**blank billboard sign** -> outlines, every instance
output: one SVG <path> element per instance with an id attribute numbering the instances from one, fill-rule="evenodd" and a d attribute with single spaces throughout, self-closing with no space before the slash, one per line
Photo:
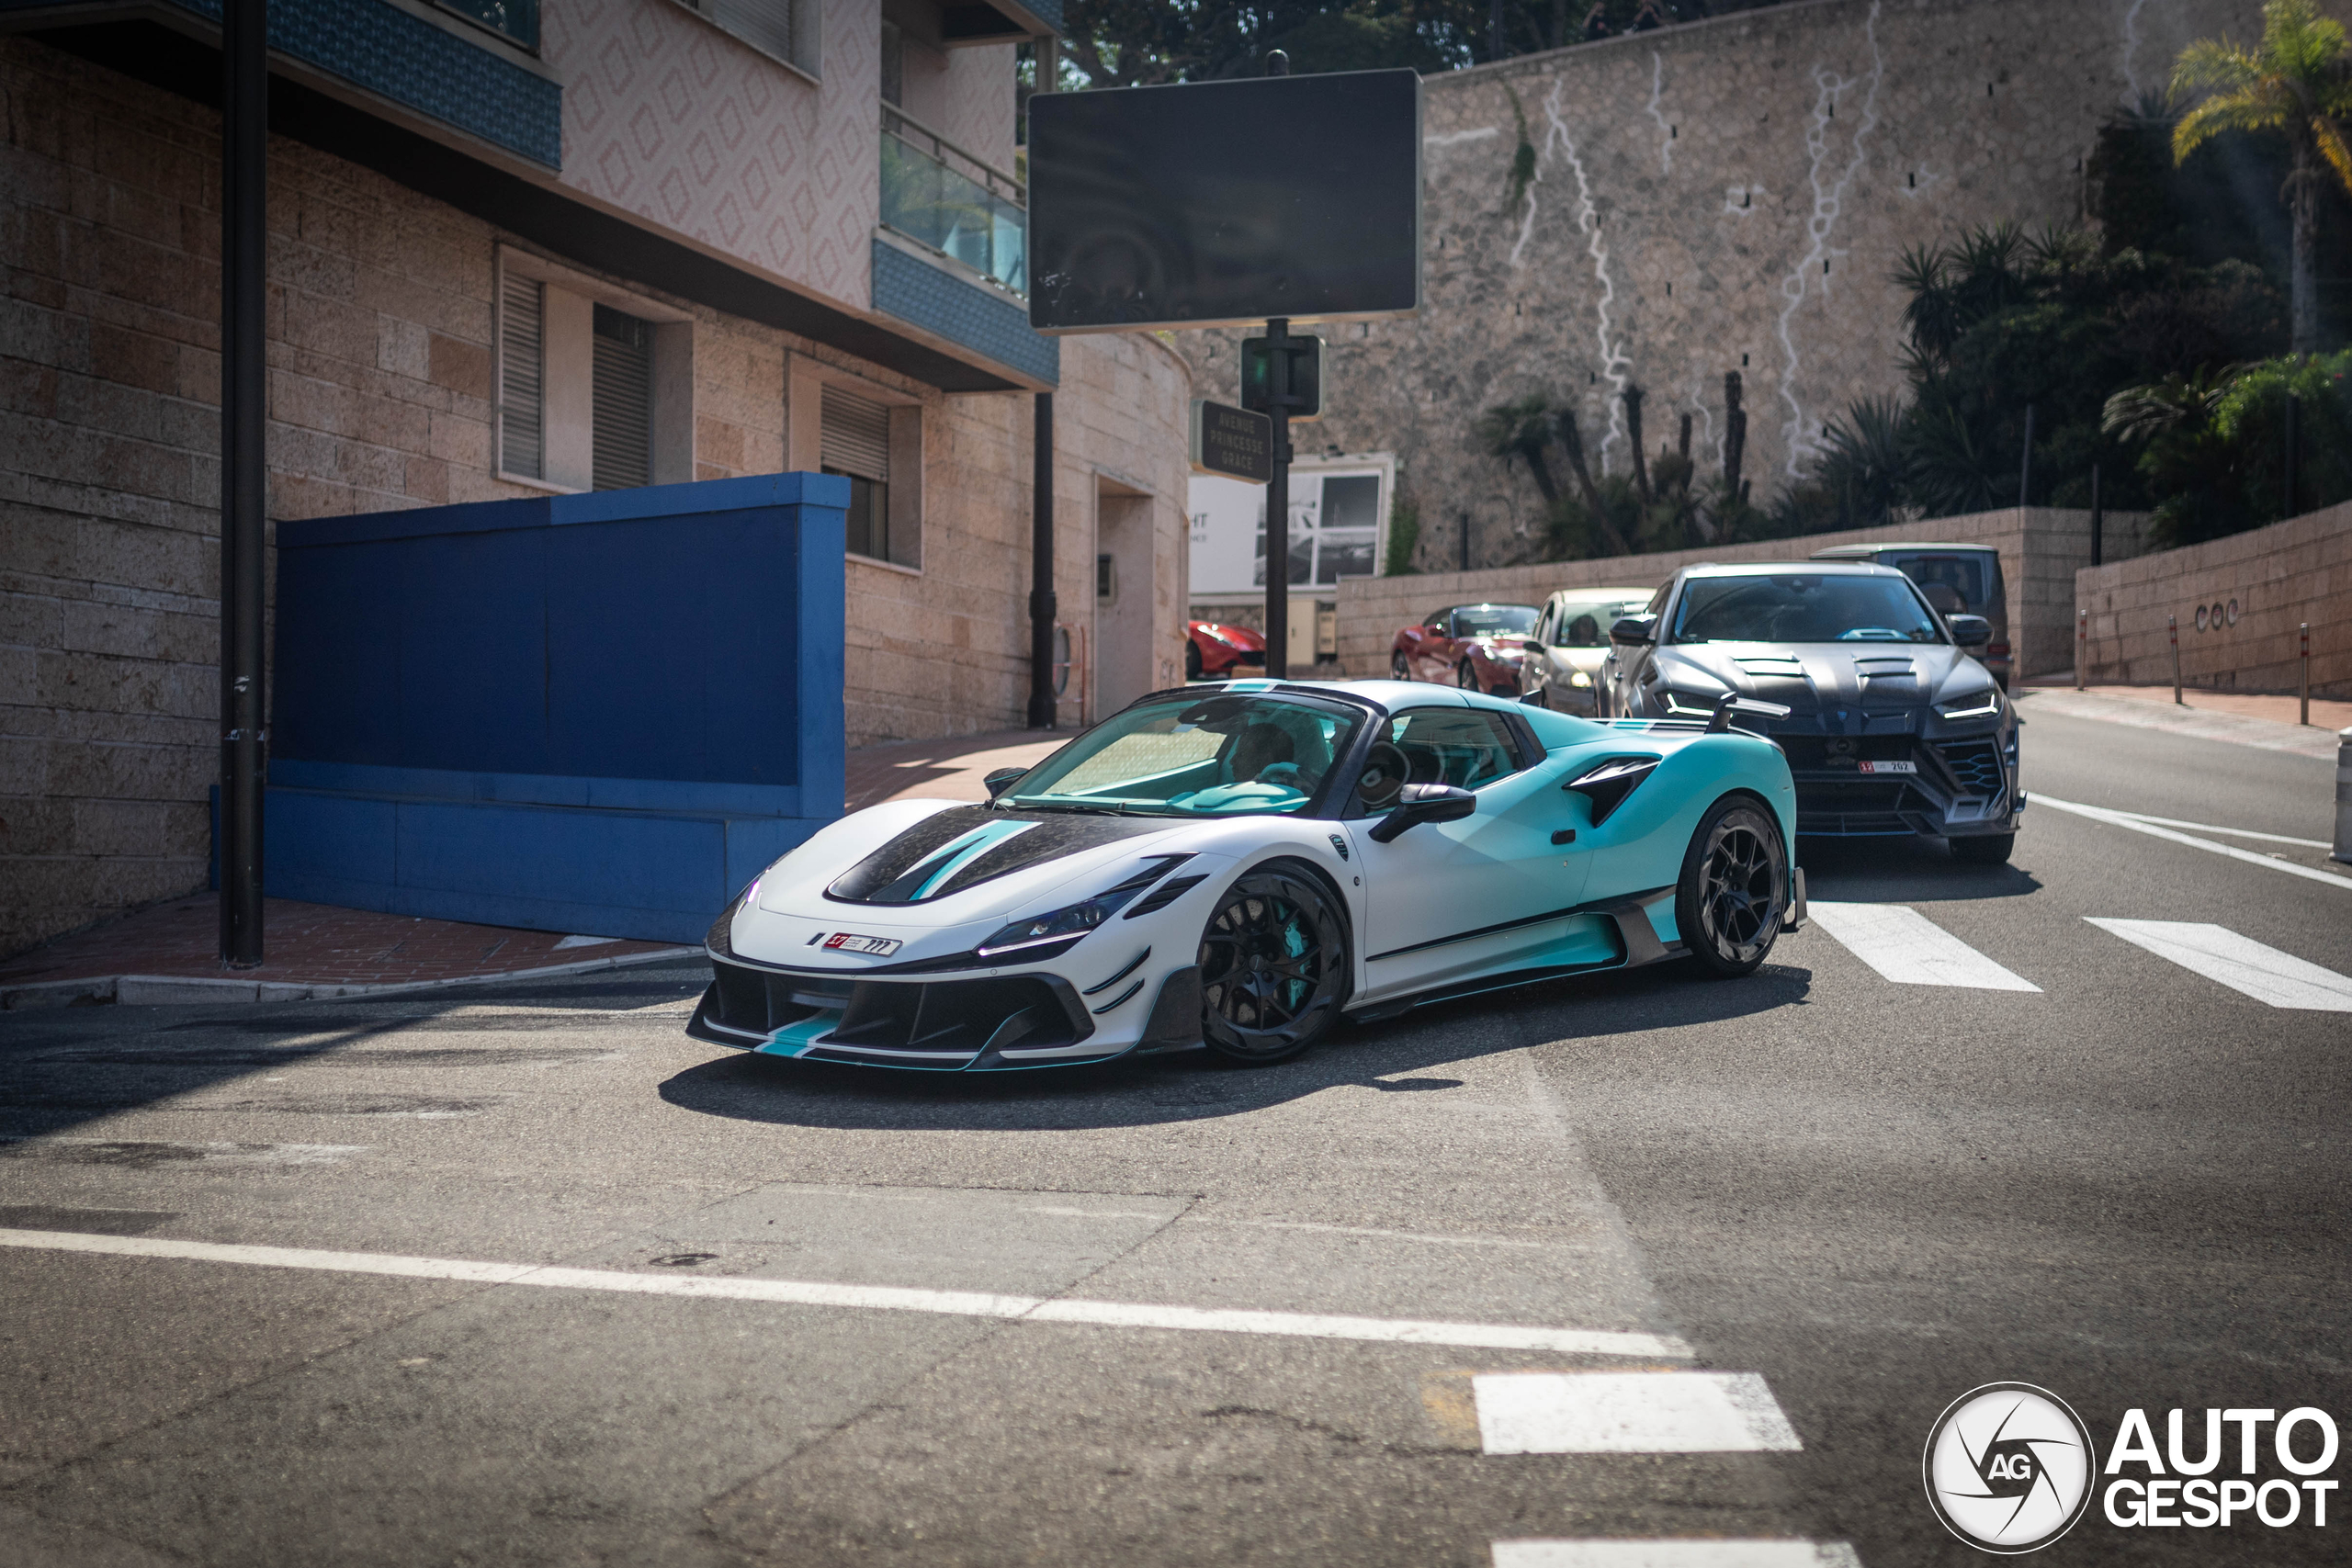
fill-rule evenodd
<path id="1" fill-rule="evenodd" d="M 1035 96 L 1029 102 L 1031 323 L 1038 332 L 1060 333 L 1256 322 L 1283 316 L 1299 323 L 1411 315 L 1420 302 L 1420 84 L 1415 72 L 1394 70 Z"/>

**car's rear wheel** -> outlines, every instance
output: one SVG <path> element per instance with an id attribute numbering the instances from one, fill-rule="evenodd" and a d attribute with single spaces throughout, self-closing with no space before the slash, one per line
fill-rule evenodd
<path id="1" fill-rule="evenodd" d="M 1295 865 L 1276 861 L 1244 874 L 1227 890 L 1205 926 L 1198 952 L 1204 1002 L 1203 1040 L 1213 1053 L 1233 1062 L 1255 1066 L 1277 1063 L 1307 1050 L 1336 1023 L 1347 990 L 1348 959 L 1345 926 L 1334 901 L 1318 880 Z"/>
<path id="2" fill-rule="evenodd" d="M 1764 962 L 1780 932 L 1790 886 L 1787 852 L 1777 824 L 1761 805 L 1735 795 L 1718 802 L 1702 821 L 1688 848 L 1677 888 L 1676 912 L 1679 938 L 1701 968 L 1720 978 L 1749 975 Z"/>
<path id="3" fill-rule="evenodd" d="M 1948 840 L 1953 857 L 1960 862 L 1974 864 L 1996 865 L 2008 863 L 2013 852 L 2015 833 L 2005 833 L 1955 838 Z"/>
<path id="4" fill-rule="evenodd" d="M 1412 677 L 1408 661 L 1405 654 L 1401 652 L 1392 652 L 1391 678 L 1399 681 L 1410 681 Z"/>

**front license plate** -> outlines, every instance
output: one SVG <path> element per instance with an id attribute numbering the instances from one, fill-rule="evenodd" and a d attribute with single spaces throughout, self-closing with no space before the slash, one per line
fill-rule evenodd
<path id="1" fill-rule="evenodd" d="M 1860 773 L 1896 774 L 1917 774 L 1918 766 L 1912 761 L 1876 761 L 1863 760 L 1857 764 Z"/>
<path id="2" fill-rule="evenodd" d="M 899 940 L 838 932 L 828 937 L 822 945 L 825 949 L 886 956 L 896 952 L 902 944 Z"/>

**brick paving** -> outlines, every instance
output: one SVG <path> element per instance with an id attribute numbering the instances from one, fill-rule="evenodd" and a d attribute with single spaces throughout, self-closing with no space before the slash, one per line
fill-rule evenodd
<path id="1" fill-rule="evenodd" d="M 1005 730 L 929 739 L 884 743 L 854 750 L 847 754 L 845 806 L 853 811 L 891 800 L 909 798 L 948 798 L 978 803 L 987 798 L 982 778 L 996 768 L 1033 765 L 1080 732 L 1074 728 L 1053 731 Z"/>
<path id="2" fill-rule="evenodd" d="M 675 944 L 629 941 L 587 941 L 560 933 L 476 925 L 275 899 L 266 900 L 266 964 L 253 969 L 229 971 L 217 957 L 219 908 L 216 895 L 204 894 L 170 901 L 19 955 L 0 967 L 0 990 L 121 976 L 235 980 L 254 984 L 340 987 L 454 981 L 676 950 Z"/>
<path id="3" fill-rule="evenodd" d="M 172 900 L 18 955 L 0 966 L 0 1002 L 71 995 L 80 983 L 128 976 L 258 986 L 265 998 L 311 988 L 337 989 L 456 982 L 573 964 L 628 959 L 676 950 L 673 943 L 613 940 L 379 913 L 280 899 L 266 901 L 266 965 L 230 971 L 218 959 L 218 897 L 204 894 Z M 846 805 L 853 810 L 890 799 L 922 797 L 984 800 L 983 776 L 999 767 L 1033 764 L 1076 733 L 1013 730 L 871 746 L 848 754 Z"/>

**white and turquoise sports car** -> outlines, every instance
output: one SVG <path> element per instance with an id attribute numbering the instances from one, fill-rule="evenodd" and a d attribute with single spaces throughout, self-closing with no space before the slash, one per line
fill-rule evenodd
<path id="1" fill-rule="evenodd" d="M 1700 974 L 1750 974 L 1803 915 L 1803 875 L 1790 863 L 1795 801 L 1789 770 L 1773 742 L 1730 727 L 1734 714 L 1770 706 L 1730 698 L 1706 721 L 1588 721 L 1478 694 L 1403 682 L 1312 683 L 1252 680 L 1153 694 L 1085 732 L 1032 768 L 990 775 L 989 805 L 908 799 L 865 809 L 826 828 L 760 874 L 713 925 L 707 943 L 716 974 L 688 1028 L 696 1039 L 786 1058 L 950 1071 L 1028 1068 L 1203 1048 L 1241 1063 L 1272 1064 L 1306 1050 L 1341 1019 L 1393 1016 L 1420 1003 L 1557 976 L 1686 958 Z"/>

